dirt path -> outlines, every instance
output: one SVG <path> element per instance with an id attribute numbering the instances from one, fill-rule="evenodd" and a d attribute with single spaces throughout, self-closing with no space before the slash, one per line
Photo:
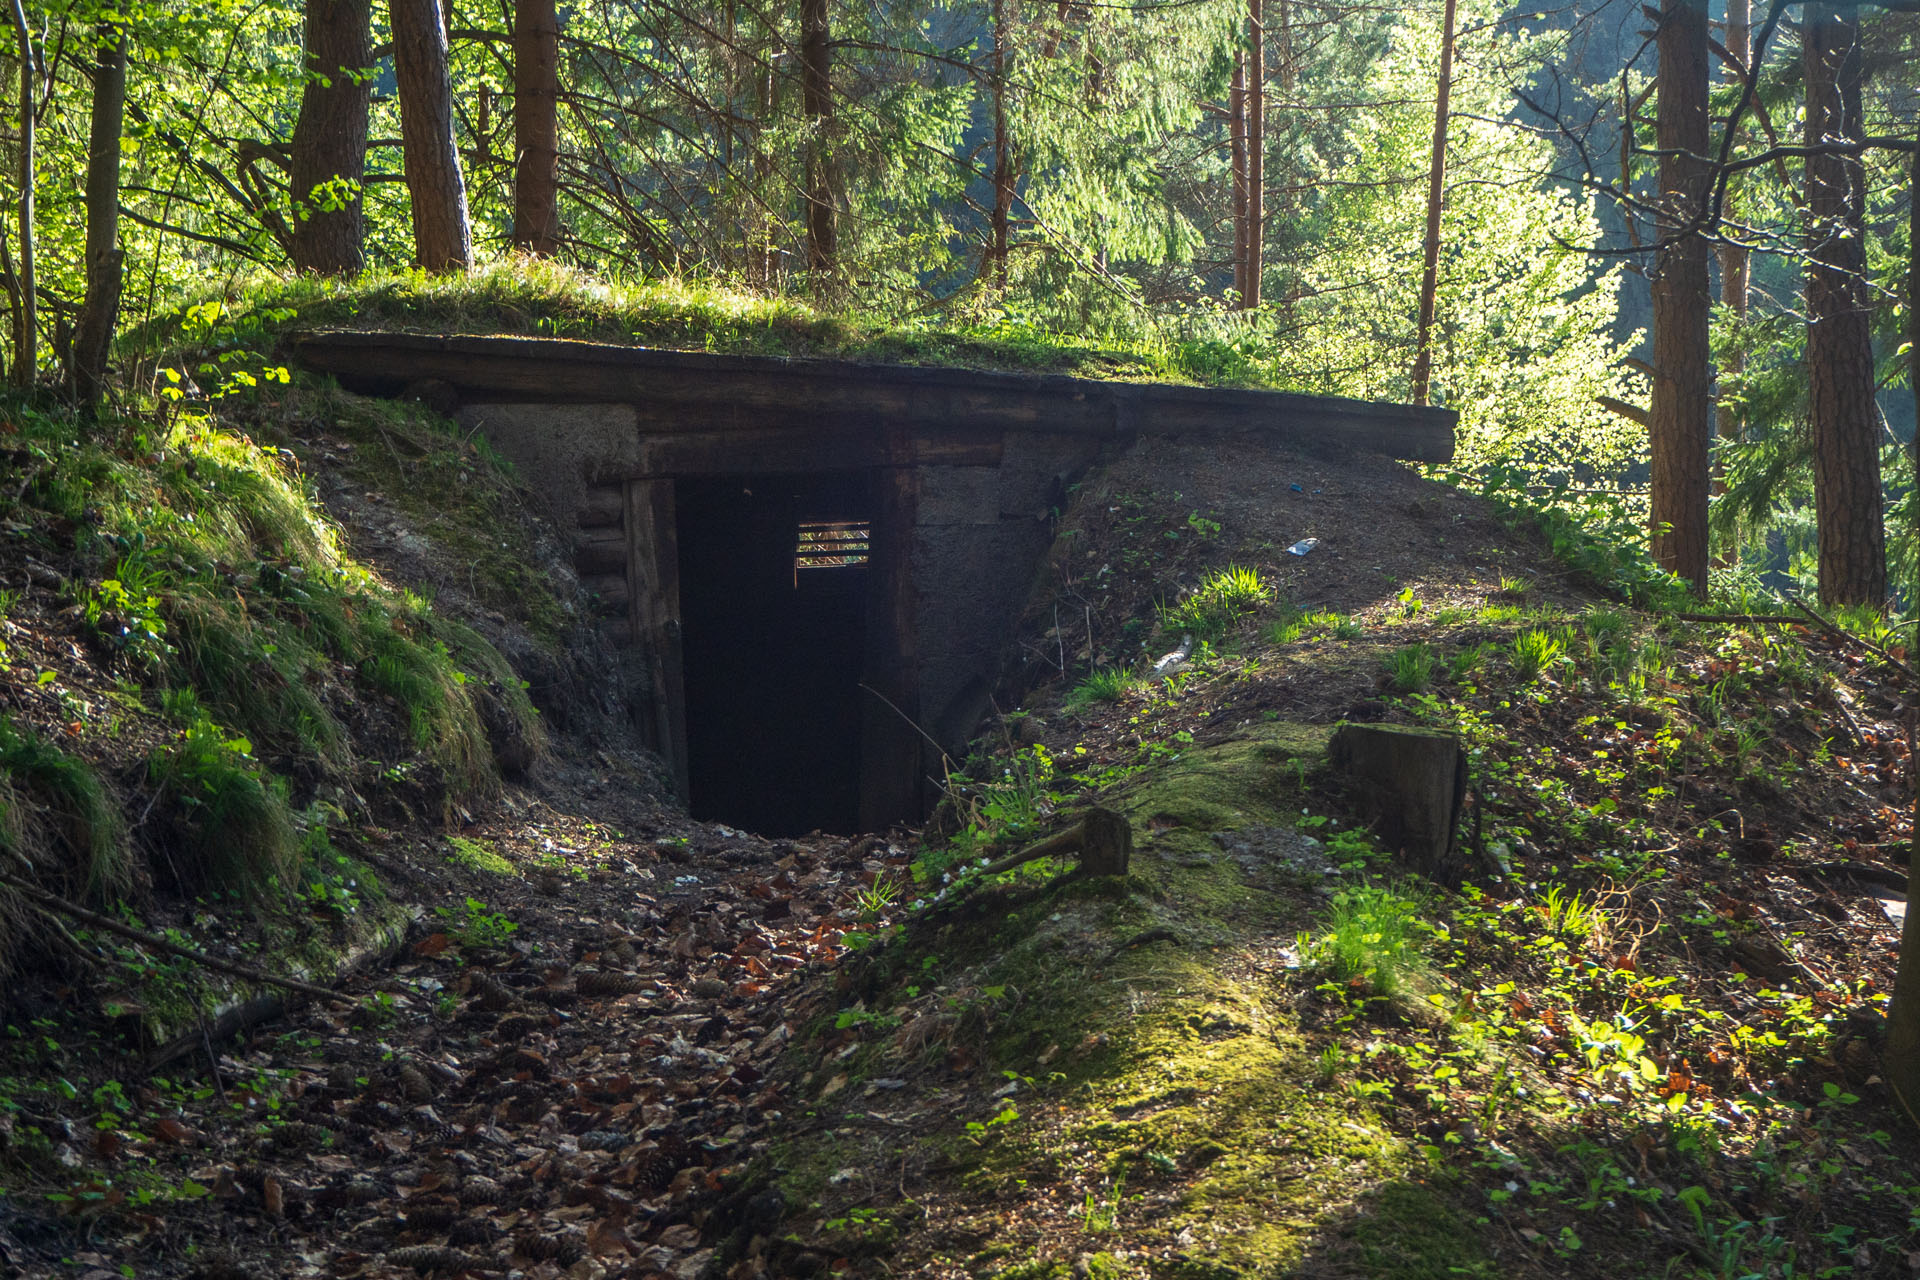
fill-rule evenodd
<path id="1" fill-rule="evenodd" d="M 834 960 L 854 886 L 884 868 L 885 841 L 824 839 L 773 842 L 683 820 L 638 820 L 642 838 L 532 805 L 521 817 L 461 837 L 513 864 L 486 899 L 455 899 L 425 920 L 396 964 L 348 986 L 356 1001 L 309 1006 L 258 1030 L 243 1049 L 220 1054 L 217 1086 L 200 1060 L 128 1091 L 125 1114 L 108 1104 L 93 1133 L 71 1126 L 58 1159 L 79 1177 L 59 1216 L 1 1200 L 0 1255 L 6 1275 L 253 1277 L 459 1275 L 694 1277 L 722 1243 L 748 1253 L 755 1228 L 772 1228 L 783 1212 L 778 1200 L 731 1194 L 730 1174 L 759 1151 L 786 1104 L 768 1071 L 803 1014 L 794 997 L 802 980 Z M 88 1172 L 113 1173 L 113 1188 L 87 1204 Z"/>

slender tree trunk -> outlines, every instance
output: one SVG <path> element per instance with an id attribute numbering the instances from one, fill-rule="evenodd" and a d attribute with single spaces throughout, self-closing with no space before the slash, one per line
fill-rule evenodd
<path id="1" fill-rule="evenodd" d="M 514 121 L 516 152 L 513 244 L 531 254 L 544 257 L 557 253 L 559 238 L 557 175 L 558 149 L 558 24 L 555 0 L 514 0 Z"/>
<path id="2" fill-rule="evenodd" d="M 1888 1014 L 1888 1029 L 1881 1055 L 1882 1073 L 1910 1116 L 1920 1114 L 1920 910 L 1910 909 L 1903 917 L 1894 988 Z M 1906 728 L 1913 793 L 1908 878 L 1910 887 L 1920 875 L 1920 749 L 1920 741 L 1916 741 L 1916 712 L 1909 710 Z M 1920 171 L 1920 153 L 1916 153 L 1915 168 Z"/>
<path id="3" fill-rule="evenodd" d="M 1721 369 L 1714 412 L 1715 433 L 1724 445 L 1744 439 L 1745 422 L 1739 399 L 1739 382 L 1745 370 L 1745 353 L 1739 341 L 1730 346 Z M 1720 303 L 1738 325 L 1747 319 L 1750 290 L 1750 252 L 1745 246 L 1728 239 L 1716 249 L 1720 270 Z M 1751 0 L 1726 0 L 1724 46 L 1729 56 L 1735 88 L 1743 81 L 1751 54 Z M 1729 179 L 1723 195 L 1722 216 L 1729 220 L 1739 217 L 1737 174 Z M 1713 562 L 1720 567 L 1737 565 L 1739 557 L 1739 537 L 1730 538 Z M 1711 465 L 1711 493 L 1716 496 L 1725 492 L 1724 465 L 1716 454 Z"/>
<path id="4" fill-rule="evenodd" d="M 832 180 L 832 132 L 834 105 L 832 96 L 830 31 L 827 0 L 801 0 L 801 45 L 803 109 L 808 125 L 807 182 L 808 266 L 814 273 L 831 273 L 837 262 L 837 233 L 835 196 Z"/>
<path id="5" fill-rule="evenodd" d="M 994 122 L 993 202 L 989 226 L 990 242 L 988 252 L 992 278 L 1003 289 L 1007 284 L 1011 213 L 1015 184 L 1012 147 L 1006 105 L 1008 60 L 1005 52 L 1008 36 L 1004 0 L 992 0 L 993 39 L 992 66 Z"/>
<path id="6" fill-rule="evenodd" d="M 1654 375 L 1650 409 L 1652 553 L 1655 561 L 1687 582 L 1698 596 L 1706 594 L 1709 553 L 1707 521 L 1710 486 L 1711 384 L 1708 246 L 1702 235 L 1693 232 L 1658 253 L 1652 278 Z M 1670 238 L 1699 211 L 1710 174 L 1708 101 L 1707 18 L 1704 0 L 1665 0 L 1659 25 L 1657 136 L 1660 149 L 1661 238 Z"/>
<path id="7" fill-rule="evenodd" d="M 1744 322 L 1747 316 L 1750 288 L 1750 252 L 1743 245 L 1729 241 L 1718 248 L 1721 277 L 1720 301 L 1736 321 Z M 1734 65 L 1736 75 L 1743 75 L 1751 56 L 1751 0 L 1727 0 L 1725 19 L 1725 47 Z M 1744 370 L 1744 355 L 1736 346 L 1728 362 L 1716 410 L 1716 432 L 1723 441 L 1737 441 L 1742 438 L 1744 425 L 1738 406 L 1732 402 L 1732 383 Z M 1730 182 L 1723 206 L 1723 216 L 1733 219 L 1738 213 L 1738 198 Z M 1716 467 L 1716 492 L 1720 488 Z"/>
<path id="8" fill-rule="evenodd" d="M 1249 309 L 1261 306 L 1264 230 L 1265 89 L 1264 0 L 1248 0 L 1249 31 L 1246 64 L 1246 279 L 1240 306 Z"/>
<path id="9" fill-rule="evenodd" d="M 1441 55 L 1429 173 L 1422 283 L 1419 297 L 1415 362 L 1412 375 L 1414 404 L 1429 404 L 1432 361 L 1431 334 L 1437 303 L 1437 273 L 1444 194 L 1445 157 L 1447 148 L 1456 10 L 1455 0 L 1445 0 Z"/>
<path id="10" fill-rule="evenodd" d="M 1245 54 L 1236 52 L 1230 89 L 1228 110 L 1229 124 L 1231 204 L 1233 228 L 1232 281 L 1236 306 L 1243 305 L 1246 294 L 1247 228 L 1247 176 Z"/>
<path id="11" fill-rule="evenodd" d="M 73 383 L 76 399 L 89 412 L 102 396 L 110 346 L 119 313 L 124 255 L 118 244 L 121 139 L 126 93 L 126 37 L 124 29 L 105 23 L 99 28 L 89 132 L 88 166 L 85 183 L 87 284 L 84 301 L 76 323 L 72 359 Z"/>
<path id="12" fill-rule="evenodd" d="M 1809 264 L 1806 287 L 1809 417 L 1813 444 L 1820 597 L 1827 605 L 1884 605 L 1887 587 L 1881 483 L 1878 462 L 1879 419 L 1876 405 L 1863 229 L 1865 170 L 1859 155 L 1812 155 L 1806 159 Z M 1857 6 L 1809 5 L 1803 23 L 1803 42 L 1807 99 L 1805 135 L 1807 145 L 1858 140 L 1863 134 Z"/>
<path id="13" fill-rule="evenodd" d="M 366 77 L 370 61 L 370 0 L 308 0 L 305 11 L 306 81 L 291 144 L 290 183 L 295 221 L 289 250 L 299 271 L 331 275 L 357 275 L 364 267 L 364 186 L 371 84 Z"/>
<path id="14" fill-rule="evenodd" d="M 455 142 L 446 29 L 439 0 L 389 0 L 397 84 L 401 110 L 405 176 L 412 207 L 417 265 L 431 272 L 469 269 L 472 263 L 471 234 L 464 181 Z"/>
<path id="15" fill-rule="evenodd" d="M 35 63 L 32 30 L 22 0 L 13 0 L 12 11 L 20 61 L 19 102 L 19 147 L 16 177 L 19 193 L 17 220 L 19 259 L 14 275 L 16 294 L 13 380 L 18 387 L 31 387 L 36 379 L 38 357 L 37 338 L 35 207 Z"/>

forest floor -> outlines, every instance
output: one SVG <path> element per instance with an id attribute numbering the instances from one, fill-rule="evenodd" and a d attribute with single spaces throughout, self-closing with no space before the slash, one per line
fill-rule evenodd
<path id="1" fill-rule="evenodd" d="M 293 767 L 314 747 L 263 724 L 226 762 L 284 757 L 309 846 L 294 908 L 209 897 L 164 867 L 207 817 L 146 778 L 199 725 L 162 653 L 149 689 L 134 662 L 143 610 L 85 608 L 138 557 L 49 470 L 8 521 L 8 722 L 89 762 L 135 815 L 139 927 L 283 970 L 320 940 L 366 960 L 330 981 L 342 993 L 226 1022 L 177 1016 L 194 967 L 10 904 L 16 959 L 0 1062 L 0 1275 L 83 1277 L 718 1276 L 1142 1277 L 1907 1275 L 1920 1268 L 1914 1134 L 1875 1073 L 1910 831 L 1906 694 L 1871 647 L 1795 622 L 1703 622 L 1615 601 L 1617 554 L 1385 461 L 1147 444 L 1080 489 L 1007 668 L 1007 705 L 925 831 L 770 840 L 677 814 L 595 697 L 620 668 L 582 632 L 541 533 L 509 518 L 475 449 L 412 418 L 301 390 L 237 419 L 301 461 L 321 519 L 345 520 L 341 556 L 372 574 L 345 615 L 484 654 L 453 617 L 530 676 L 546 725 L 540 743 L 495 700 L 476 704 L 502 774 L 460 778 L 407 732 L 422 695 L 396 669 L 440 670 L 381 631 L 356 663 L 315 661 L 300 679 L 353 743 L 303 783 Z M 1468 883 L 1453 889 L 1414 876 L 1364 830 L 1324 748 L 1339 720 L 1447 727 L 1462 735 L 1472 767 Z M 1051 860 L 985 878 L 980 861 L 1042 835 L 1094 801 L 1126 815 L 1136 843 L 1126 877 L 1089 877 Z M 243 598 L 258 626 L 320 609 L 260 567 L 187 555 L 152 587 L 176 641 L 189 583 Z M 303 631 L 291 623 L 243 669 L 271 688 Z M 142 440 L 101 467 L 214 466 L 206 452 L 152 460 Z M 508 545 L 483 559 L 447 494 Z M 431 609 L 376 585 L 443 584 Z M 1144 673 L 1186 633 L 1193 650 L 1158 677 Z M 196 988 L 191 1009 L 261 994 Z"/>

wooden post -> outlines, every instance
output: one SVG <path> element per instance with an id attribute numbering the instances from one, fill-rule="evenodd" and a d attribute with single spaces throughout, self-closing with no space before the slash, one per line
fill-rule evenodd
<path id="1" fill-rule="evenodd" d="M 685 717 L 684 665 L 678 575 L 678 556 L 674 481 L 668 479 L 652 478 L 629 481 L 626 487 L 627 570 L 633 634 L 649 658 L 653 699 L 652 744 L 670 767 L 678 796 L 684 804 L 689 798 L 689 767 Z"/>
<path id="2" fill-rule="evenodd" d="M 983 875 L 994 875 L 1041 858 L 1077 853 L 1080 861 L 1079 872 L 1090 875 L 1123 876 L 1127 874 L 1132 846 L 1131 826 L 1127 819 L 1115 811 L 1096 806 L 1087 811 L 1080 821 L 1050 837 L 1003 856 L 984 868 Z"/>
<path id="3" fill-rule="evenodd" d="M 1329 753 L 1333 766 L 1356 781 L 1362 810 L 1383 840 L 1403 853 L 1421 873 L 1441 883 L 1458 883 L 1464 868 L 1457 845 L 1457 826 L 1466 790 L 1466 759 L 1458 738 L 1451 733 L 1393 725 L 1344 724 L 1333 734 Z"/>
<path id="4" fill-rule="evenodd" d="M 862 691 L 859 802 L 858 823 L 863 831 L 875 831 L 920 817 L 924 746 L 920 733 L 908 719 L 919 714 L 915 640 L 916 606 L 912 575 L 912 544 L 917 503 L 916 473 L 910 465 L 879 468 L 874 474 L 869 531 L 865 652 L 863 656 L 863 682 L 894 705 Z"/>

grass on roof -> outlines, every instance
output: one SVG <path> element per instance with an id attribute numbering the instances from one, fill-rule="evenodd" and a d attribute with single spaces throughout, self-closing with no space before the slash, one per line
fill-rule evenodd
<path id="1" fill-rule="evenodd" d="M 670 279 L 631 283 L 607 281 L 559 263 L 515 258 L 482 266 L 468 274 L 429 275 L 419 272 L 369 274 L 353 281 L 308 277 L 262 279 L 143 328 L 129 339 L 140 348 L 195 346 L 197 334 L 217 326 L 225 332 L 250 330 L 262 339 L 294 329 L 322 327 L 403 332 L 528 335 L 742 355 L 836 358 L 866 362 L 949 366 L 1126 381 L 1169 381 L 1213 385 L 1266 386 L 1274 384 L 1245 341 L 1179 335 L 1179 323 L 1143 314 L 1135 332 L 1077 336 L 999 314 L 967 319 L 927 318 L 893 319 L 856 310 L 828 310 L 794 297 L 757 294 L 714 283 Z"/>

